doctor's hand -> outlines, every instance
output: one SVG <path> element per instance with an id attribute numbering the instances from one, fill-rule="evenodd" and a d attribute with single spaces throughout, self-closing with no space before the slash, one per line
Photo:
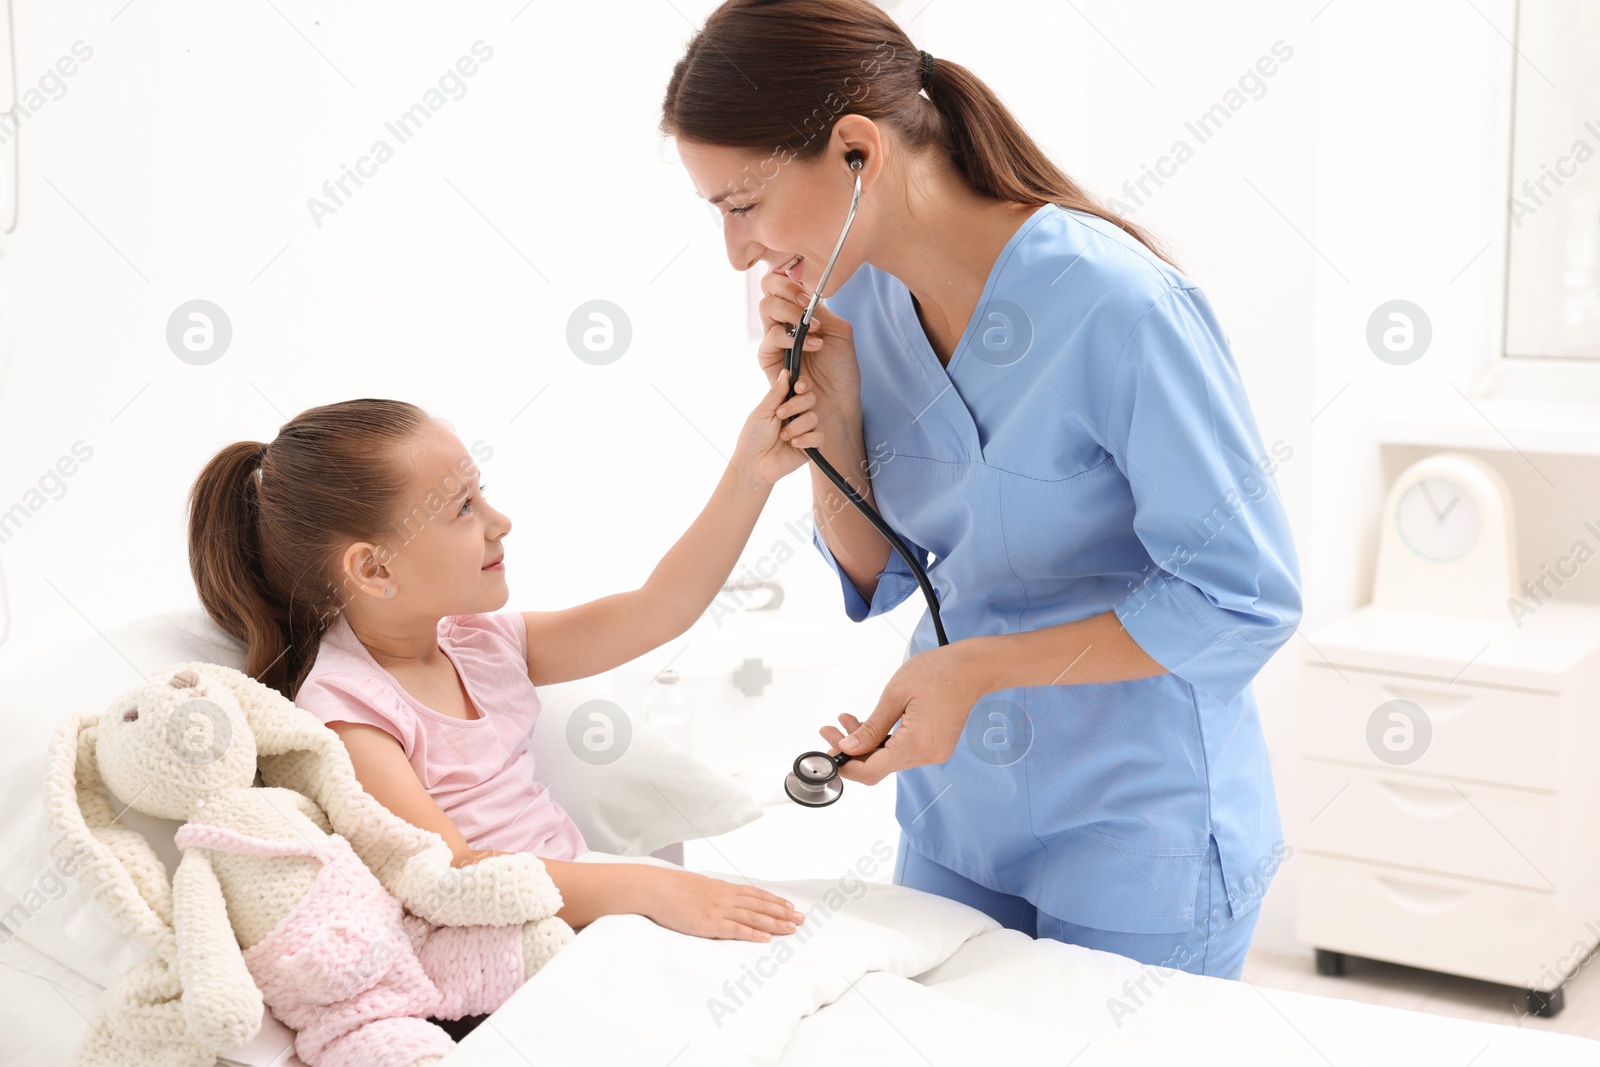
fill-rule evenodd
<path id="1" fill-rule="evenodd" d="M 830 725 L 819 731 L 833 749 L 856 755 L 871 753 L 863 759 L 847 761 L 839 770 L 840 777 L 872 786 L 891 773 L 917 766 L 942 763 L 951 757 L 961 739 L 970 711 L 989 690 L 981 675 L 981 664 L 960 641 L 925 651 L 904 662 L 887 683 L 875 709 L 864 723 L 846 712 L 838 717 L 848 734 Z M 882 749 L 874 752 L 886 736 L 888 740 Z"/>
<path id="2" fill-rule="evenodd" d="M 835 432 L 846 428 L 852 432 L 838 437 L 842 441 L 860 433 L 860 376 L 850 323 L 820 304 L 815 311 L 802 353 L 800 377 L 818 397 L 817 415 L 824 430 Z M 765 331 L 758 353 L 759 363 L 771 382 L 784 367 L 785 356 L 793 341 L 792 330 L 796 328 L 811 296 L 796 282 L 772 270 L 761 279 L 763 295 L 758 307 Z"/>
<path id="3" fill-rule="evenodd" d="M 814 394 L 809 390 L 807 380 L 802 377 L 797 395 L 785 402 L 787 371 L 781 368 L 769 391 L 749 417 L 741 433 L 732 461 L 733 465 L 748 477 L 770 486 L 806 462 L 805 447 L 821 448 L 823 435 L 817 428 Z M 785 423 L 793 415 L 793 421 Z"/>

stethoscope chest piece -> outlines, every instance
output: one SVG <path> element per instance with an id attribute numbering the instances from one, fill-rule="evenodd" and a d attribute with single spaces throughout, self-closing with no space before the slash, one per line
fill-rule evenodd
<path id="1" fill-rule="evenodd" d="M 838 773 L 839 766 L 852 757 L 842 752 L 835 756 L 820 752 L 813 751 L 801 754 L 794 762 L 792 771 L 785 779 L 785 791 L 792 800 L 805 806 L 818 807 L 827 806 L 838 800 L 842 794 L 843 782 Z"/>

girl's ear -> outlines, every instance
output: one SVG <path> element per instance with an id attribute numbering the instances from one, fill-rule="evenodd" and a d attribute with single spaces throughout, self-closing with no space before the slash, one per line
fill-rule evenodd
<path id="1" fill-rule="evenodd" d="M 53 858 L 62 871 L 77 878 L 114 917 L 120 928 L 145 947 L 154 950 L 172 935 L 172 892 L 167 869 L 143 835 L 117 822 L 118 809 L 102 783 L 94 753 L 100 716 L 82 713 L 64 720 L 53 736 L 48 750 L 44 795 L 47 824 Z M 127 700 L 121 698 L 111 706 L 115 713 Z"/>

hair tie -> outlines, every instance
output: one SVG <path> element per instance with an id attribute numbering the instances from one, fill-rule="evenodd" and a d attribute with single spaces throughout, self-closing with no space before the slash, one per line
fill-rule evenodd
<path id="1" fill-rule="evenodd" d="M 265 442 L 261 444 L 256 457 L 258 470 L 264 462 L 270 444 Z"/>
<path id="2" fill-rule="evenodd" d="M 921 77 L 921 88 L 925 90 L 930 89 L 935 61 L 934 57 L 927 50 L 918 50 L 922 60 Z"/>

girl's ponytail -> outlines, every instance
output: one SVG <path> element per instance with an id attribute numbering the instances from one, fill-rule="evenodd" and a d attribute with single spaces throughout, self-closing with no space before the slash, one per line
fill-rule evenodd
<path id="1" fill-rule="evenodd" d="M 190 568 L 203 607 L 224 630 L 247 645 L 246 674 L 287 695 L 282 661 L 289 642 L 289 614 L 273 592 L 263 571 L 259 542 L 259 478 L 266 444 L 242 441 L 222 448 L 206 465 L 189 493 L 190 515 L 188 533 Z"/>

